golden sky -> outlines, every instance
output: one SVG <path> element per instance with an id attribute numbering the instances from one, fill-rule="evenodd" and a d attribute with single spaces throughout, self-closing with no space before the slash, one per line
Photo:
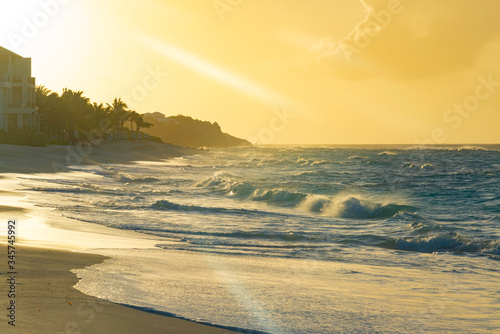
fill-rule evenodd
<path id="1" fill-rule="evenodd" d="M 229 133 L 263 144 L 296 144 L 467 143 L 500 143 L 500 1 L 493 0 L 226 0 L 24 0 L 3 2 L 0 6 L 1 45 L 33 60 L 33 73 L 39 83 L 59 92 L 65 87 L 84 91 L 88 97 L 97 102 L 109 102 L 120 96 L 139 113 L 158 111 L 168 115 L 183 114 L 218 123 Z"/>

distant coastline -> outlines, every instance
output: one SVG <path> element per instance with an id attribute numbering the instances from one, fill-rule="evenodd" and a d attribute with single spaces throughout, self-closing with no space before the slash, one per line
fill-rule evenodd
<path id="1" fill-rule="evenodd" d="M 188 116 L 179 115 L 168 117 L 158 112 L 153 113 L 141 114 L 132 109 L 120 98 L 115 98 L 111 104 L 93 102 L 85 96 L 83 91 L 77 91 L 65 88 L 61 94 L 53 92 L 44 86 L 40 85 L 35 88 L 36 100 L 36 106 L 39 122 L 36 126 L 12 126 L 4 129 L 0 127 L 0 144 L 44 147 L 48 145 L 70 145 L 89 142 L 97 146 L 104 143 L 142 142 L 165 143 L 190 147 L 220 147 L 253 146 L 248 141 L 223 133 L 217 122 L 213 123 L 194 119 Z"/>
<path id="2" fill-rule="evenodd" d="M 152 136 L 160 138 L 164 142 L 182 146 L 195 147 L 228 147 L 253 146 L 249 141 L 235 137 L 223 132 L 221 128 L 217 122 L 212 123 L 195 119 L 188 116 L 180 115 L 168 117 L 161 113 L 157 112 L 153 113 L 148 113 L 143 115 L 144 121 L 154 125 L 146 131 Z"/>

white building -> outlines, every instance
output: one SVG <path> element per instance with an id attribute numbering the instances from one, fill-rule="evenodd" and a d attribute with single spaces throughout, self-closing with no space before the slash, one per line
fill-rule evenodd
<path id="1" fill-rule="evenodd" d="M 40 126 L 40 119 L 36 105 L 35 78 L 31 77 L 31 58 L 24 58 L 0 46 L 0 130 L 31 129 L 39 130 Z"/>

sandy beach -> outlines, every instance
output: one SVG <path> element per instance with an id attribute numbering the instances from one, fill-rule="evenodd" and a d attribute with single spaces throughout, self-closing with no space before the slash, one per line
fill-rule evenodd
<path id="1" fill-rule="evenodd" d="M 15 327 L 8 324 L 7 309 L 11 299 L 7 297 L 8 284 L 2 284 L 3 288 L 0 300 L 4 315 L 0 324 L 0 333 L 204 333 L 231 333 L 232 331 L 162 315 L 151 313 L 125 306 L 111 303 L 84 294 L 73 288 L 79 279 L 70 271 L 99 263 L 105 260 L 104 256 L 71 252 L 67 245 L 61 247 L 54 239 L 54 248 L 65 248 L 69 250 L 58 250 L 47 248 L 34 248 L 24 243 L 16 244 L 15 275 L 9 274 L 6 257 L 1 265 L 0 278 L 4 283 L 15 277 Z M 88 149 L 84 153 L 80 147 L 53 146 L 40 148 L 0 145 L 0 197 L 2 201 L 0 208 L 0 216 L 3 232 L 9 219 L 25 220 L 33 219 L 31 210 L 15 204 L 24 195 L 12 189 L 5 190 L 4 183 L 7 179 L 12 179 L 12 172 L 18 175 L 55 172 L 73 165 L 83 164 L 124 163 L 141 160 L 155 161 L 200 152 L 193 149 L 157 144 L 117 144 Z M 4 234 L 0 243 L 2 255 L 7 253 L 7 238 Z M 8 172 L 9 177 L 1 176 Z"/>
<path id="2" fill-rule="evenodd" d="M 5 145 L 0 145 L 0 173 L 48 173 L 66 171 L 68 166 L 95 164 L 111 164 L 118 163 L 122 164 L 129 163 L 133 161 L 159 161 L 188 154 L 198 154 L 203 151 L 193 149 L 165 144 L 145 143 L 119 143 L 115 144 L 105 144 L 98 146 L 62 146 L 32 147 Z"/>
<path id="3" fill-rule="evenodd" d="M 7 324 L 5 320 L 0 323 L 0 331 L 4 333 L 139 333 L 231 333 L 231 331 L 174 318 L 141 311 L 132 308 L 103 301 L 86 295 L 73 288 L 79 279 L 69 270 L 81 268 L 101 262 L 105 257 L 95 255 L 26 247 L 18 248 L 17 260 L 18 264 L 18 278 L 16 318 L 16 324 L 15 328 Z M 2 282 L 7 276 L 2 269 Z M 2 244 L 2 253 L 6 253 L 6 247 Z M 6 299 L 3 295 L 2 306 L 6 304 Z"/>
<path id="4" fill-rule="evenodd" d="M 0 306 L 3 310 L 0 333 L 220 333 L 241 332 L 298 334 L 309 333 L 494 333 L 500 328 L 497 294 L 500 276 L 497 267 L 500 246 L 497 235 L 498 196 L 492 199 L 490 190 L 498 186 L 498 147 L 485 147 L 483 151 L 454 149 L 430 150 L 425 153 L 433 158 L 416 168 L 404 167 L 420 151 L 402 148 L 263 148 L 212 149 L 210 153 L 167 145 L 133 143 L 100 146 L 84 153 L 79 147 L 55 147 L 40 148 L 0 146 L 0 250 L 4 255 L 0 263 Z M 10 274 L 8 251 L 8 221 L 16 218 L 15 274 Z M 391 179 L 380 179 L 388 172 L 401 175 L 402 189 L 416 188 L 411 193 L 395 190 Z M 7 324 L 11 298 L 11 285 L 15 291 L 16 328 Z M 465 179 L 471 183 L 466 190 L 451 190 L 448 185 Z M 470 200 L 472 190 L 482 201 L 476 204 Z M 468 168 L 453 166 L 458 156 Z M 361 192 L 351 188 L 362 179 Z M 436 205 L 436 191 L 441 199 Z"/>

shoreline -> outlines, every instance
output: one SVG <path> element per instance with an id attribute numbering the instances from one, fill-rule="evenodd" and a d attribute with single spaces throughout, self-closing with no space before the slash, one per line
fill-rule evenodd
<path id="1" fill-rule="evenodd" d="M 70 247 L 64 243 L 57 245 L 55 240 L 48 240 L 41 246 L 32 240 L 21 236 L 21 240 L 16 243 L 16 299 L 16 327 L 9 325 L 6 315 L 0 325 L 0 332 L 5 333 L 18 331 L 41 334 L 48 333 L 203 333 L 211 334 L 236 333 L 228 329 L 179 318 L 164 313 L 146 310 L 110 302 L 82 293 L 74 287 L 80 279 L 71 271 L 101 263 L 109 257 L 90 253 L 82 248 L 79 253 L 68 250 L 79 246 Z M 7 221 L 13 218 L 25 221 L 36 221 L 49 229 L 61 230 L 51 223 L 41 222 L 42 217 L 21 200 L 27 195 L 18 190 L 19 178 L 27 174 L 40 174 L 70 171 L 71 158 L 75 158 L 76 165 L 103 164 L 126 164 L 138 161 L 156 161 L 203 152 L 198 150 L 165 144 L 139 143 L 122 143 L 93 147 L 90 153 L 79 157 L 69 156 L 79 149 L 75 146 L 51 146 L 43 148 L 6 145 L 0 145 L 0 177 L 2 205 L 0 205 L 1 234 L 0 249 L 3 254 L 7 254 Z M 6 310 L 10 302 L 6 283 L 0 302 L 0 307 Z M 7 282 L 7 258 L 0 266 L 0 279 Z M 66 167 L 59 170 L 54 168 L 54 164 Z M 78 233 L 82 232 L 64 229 L 65 232 Z M 127 237 L 116 234 L 116 240 Z"/>
<path id="2" fill-rule="evenodd" d="M 105 144 L 87 147 L 83 146 L 62 146 L 50 145 L 46 147 L 39 147 L 19 146 L 0 144 L 0 180 L 2 174 L 17 173 L 31 174 L 42 173 L 53 173 L 71 171 L 70 166 L 109 164 L 127 164 L 139 161 L 161 161 L 172 158 L 203 153 L 204 151 L 192 148 L 176 146 L 168 144 L 148 143 L 117 143 L 115 144 Z"/>
<path id="3" fill-rule="evenodd" d="M 17 246 L 17 269 L 16 316 L 15 327 L 8 325 L 6 316 L 0 325 L 1 332 L 6 333 L 13 329 L 28 333 L 46 334 L 53 333 L 183 333 L 204 333 L 211 334 L 236 333 L 231 330 L 194 322 L 170 316 L 113 303 L 87 295 L 74 288 L 79 279 L 71 270 L 82 268 L 103 262 L 107 257 L 99 255 L 56 250 Z M 2 306 L 8 307 L 8 300 L 4 297 L 2 301 Z M 1 248 L 5 251 L 6 245 L 2 244 Z M 2 271 L 1 277 L 7 275 Z"/>
<path id="4" fill-rule="evenodd" d="M 461 247 L 461 229 L 470 230 L 469 216 L 458 212 L 457 225 L 447 222 L 433 230 L 441 221 L 439 213 L 426 221 L 420 220 L 421 206 L 435 199 L 427 195 L 426 183 L 433 170 L 420 171 L 424 196 L 409 196 L 403 191 L 396 191 L 395 197 L 371 191 L 373 183 L 378 182 L 377 174 L 366 179 L 367 194 L 376 203 L 393 201 L 396 206 L 421 199 L 421 205 L 415 205 L 415 213 L 366 223 L 365 219 L 343 219 L 343 214 L 324 219 L 315 213 L 307 214 L 302 210 L 281 219 L 289 211 L 272 208 L 256 211 L 255 219 L 247 219 L 241 215 L 219 215 L 219 209 L 246 206 L 244 210 L 263 207 L 248 201 L 235 204 L 218 196 L 208 200 L 205 194 L 217 194 L 226 184 L 212 190 L 193 187 L 220 174 L 209 167 L 233 166 L 240 161 L 239 155 L 213 164 L 210 155 L 195 155 L 154 163 L 72 167 L 73 172 L 57 174 L 0 174 L 0 204 L 0 241 L 6 241 L 7 218 L 19 218 L 19 246 L 38 244 L 51 264 L 58 262 L 46 248 L 58 248 L 103 256 L 94 261 L 94 265 L 71 270 L 80 280 L 75 287 L 79 292 L 134 309 L 137 313 L 121 320 L 128 322 L 142 318 L 143 312 L 183 319 L 209 325 L 222 325 L 226 331 L 249 332 L 246 328 L 254 328 L 268 333 L 349 332 L 453 331 L 462 333 L 469 329 L 486 333 L 498 328 L 498 304 L 493 298 L 499 276 L 488 254 L 495 254 L 498 245 L 494 235 L 485 243 L 480 235 L 474 233 L 467 245 L 471 252 Z M 496 153 L 471 153 L 464 154 L 464 164 L 478 171 L 478 186 L 494 184 Z M 79 302 L 80 311 L 62 315 L 64 320 L 72 322 L 68 331 L 84 333 L 77 322 L 99 312 Z M 298 230 L 312 233 L 312 242 L 277 243 L 268 239 L 288 240 Z M 192 216 L 189 210 L 154 210 L 159 199 L 168 204 L 189 205 L 196 209 Z M 254 167 L 241 169 L 267 179 L 259 161 L 275 162 L 263 151 Z M 238 224 L 221 236 L 237 236 L 237 244 L 221 238 L 211 222 L 224 226 Z M 342 161 L 355 153 L 314 157 L 310 161 Z M 208 239 L 204 234 L 189 245 L 190 235 L 201 230 L 215 241 L 206 247 L 196 247 Z M 354 165 L 338 170 L 348 172 L 365 171 L 363 161 L 353 161 Z M 296 153 L 290 152 L 281 171 L 285 173 L 294 166 Z M 396 172 L 400 170 L 399 160 L 410 162 L 413 152 L 407 152 L 391 164 Z M 319 234 L 323 234 L 328 240 L 327 247 L 309 251 L 308 246 L 316 247 Z M 459 165 L 451 180 L 456 181 L 469 174 L 468 169 Z M 434 158 L 453 162 L 458 154 L 454 152 L 442 152 Z M 69 253 L 67 258 L 72 268 L 76 267 L 82 256 Z M 259 186 L 262 190 L 274 189 L 274 178 Z M 355 198 L 360 195 L 350 189 L 351 180 L 346 180 L 346 193 Z M 249 244 L 279 249 L 253 251 Z M 218 215 L 195 215 L 203 207 Z M 348 243 L 339 244 L 336 238 L 344 233 Z M 488 235 L 488 221 L 477 228 Z M 474 162 L 476 155 L 486 157 L 481 165 Z M 273 157 L 283 159 L 282 151 L 274 150 Z M 389 182 L 384 182 L 385 192 L 393 190 Z M 442 208 L 453 209 L 453 204 L 447 201 Z M 440 248 L 458 239 L 452 248 Z M 255 179 L 240 177 L 252 185 Z M 274 234 L 275 224 L 279 224 L 279 234 Z M 262 237 L 263 242 L 255 242 L 254 236 Z M 246 230 L 258 232 L 245 237 Z M 403 240 L 402 247 L 396 247 L 397 240 Z M 442 197 L 448 199 L 445 185 Z M 379 152 L 366 153 L 377 158 Z M 406 189 L 414 184 L 409 178 Z M 394 160 L 383 155 L 380 160 Z M 22 252 L 19 260 L 29 256 Z M 25 210 L 11 211 L 15 206 Z M 245 223 L 243 232 L 238 223 Z M 424 224 L 415 226 L 415 220 Z"/>

